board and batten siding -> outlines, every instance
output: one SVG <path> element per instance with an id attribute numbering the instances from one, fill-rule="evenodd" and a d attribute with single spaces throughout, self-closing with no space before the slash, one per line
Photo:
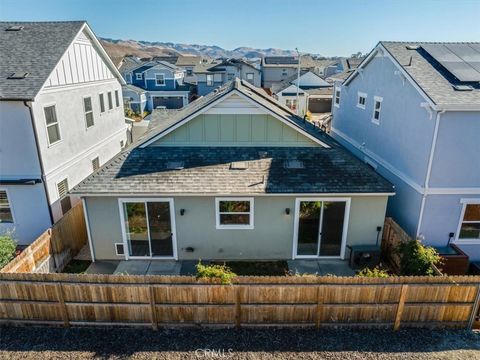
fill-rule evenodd
<path id="1" fill-rule="evenodd" d="M 91 40 L 85 32 L 81 32 L 72 43 L 67 50 L 48 79 L 45 84 L 45 89 L 52 87 L 66 85 L 81 83 L 114 79 L 115 77 L 93 45 Z"/>
<path id="2" fill-rule="evenodd" d="M 254 196 L 254 229 L 237 230 L 231 229 L 216 229 L 215 214 L 215 196 L 178 196 L 173 198 L 174 202 L 178 255 L 178 260 L 216 259 L 220 260 L 229 259 L 247 260 L 288 259 L 292 257 L 293 245 L 295 196 Z M 117 197 L 87 197 L 86 202 L 90 232 L 96 260 L 119 260 L 125 257 L 115 255 L 114 244 L 123 242 L 119 205 Z M 358 196 L 351 198 L 351 203 L 347 239 L 347 244 L 375 244 L 377 237 L 376 226 L 383 226 L 387 196 Z M 193 247 L 195 252 L 185 252 L 186 247 Z M 290 215 L 285 215 L 285 208 L 291 208 Z M 180 216 L 180 209 L 186 209 L 184 216 Z M 348 257 L 348 250 L 344 256 Z"/>

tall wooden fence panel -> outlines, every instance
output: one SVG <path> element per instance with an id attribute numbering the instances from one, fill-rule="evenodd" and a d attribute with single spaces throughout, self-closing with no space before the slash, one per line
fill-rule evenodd
<path id="1" fill-rule="evenodd" d="M 403 327 L 446 327 L 469 328 L 475 325 L 480 297 L 480 276 L 424 277 L 395 277 L 384 279 L 349 277 L 238 277 L 232 285 L 224 285 L 198 280 L 192 277 L 85 275 L 61 274 L 0 274 L 0 323 L 42 323 L 69 326 L 81 325 L 142 326 L 153 327 L 186 325 L 227 326 L 363 326 L 367 327 L 380 326 L 396 329 Z"/>

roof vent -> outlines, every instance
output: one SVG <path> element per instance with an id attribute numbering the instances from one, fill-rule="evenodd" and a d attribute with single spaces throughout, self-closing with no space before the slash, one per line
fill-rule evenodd
<path id="1" fill-rule="evenodd" d="M 469 85 L 452 85 L 455 90 L 460 91 L 472 91 L 473 89 L 473 87 Z"/>
<path id="2" fill-rule="evenodd" d="M 421 47 L 418 45 L 407 45 L 406 48 L 408 50 L 417 50 Z"/>
<path id="3" fill-rule="evenodd" d="M 24 27 L 25 26 L 17 25 L 15 26 L 9 26 L 9 27 L 4 30 L 6 31 L 19 31 L 23 29 Z"/>
<path id="4" fill-rule="evenodd" d="M 166 163 L 166 168 L 170 170 L 179 170 L 184 169 L 184 162 L 182 161 L 171 161 Z"/>
<path id="5" fill-rule="evenodd" d="M 286 160 L 284 164 L 284 167 L 287 169 L 302 169 L 304 168 L 304 164 L 302 161 L 298 160 Z"/>
<path id="6" fill-rule="evenodd" d="M 26 78 L 29 74 L 28 72 L 17 72 L 15 73 L 14 73 L 9 76 L 8 75 L 8 79 L 22 79 Z"/>
<path id="7" fill-rule="evenodd" d="M 232 162 L 230 165 L 230 170 L 246 170 L 248 167 L 248 162 L 246 161 L 238 161 L 236 162 Z"/>

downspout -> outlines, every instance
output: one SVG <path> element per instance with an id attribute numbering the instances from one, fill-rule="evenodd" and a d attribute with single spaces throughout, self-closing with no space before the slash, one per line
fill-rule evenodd
<path id="1" fill-rule="evenodd" d="M 52 210 L 50 204 L 50 199 L 48 189 L 47 187 L 45 174 L 43 161 L 41 155 L 39 143 L 37 130 L 35 124 L 33 112 L 31 102 L 27 101 L 24 101 L 24 105 L 29 109 L 30 118 L 35 141 L 36 150 L 39 162 L 40 169 L 41 173 L 41 177 L 45 193 L 50 220 L 52 225 L 54 224 L 54 219 Z"/>
<path id="2" fill-rule="evenodd" d="M 423 219 L 424 210 L 426 201 L 429 191 L 429 185 L 433 160 L 435 152 L 438 134 L 438 132 L 441 115 L 445 113 L 445 109 L 441 111 L 437 112 L 433 137 L 430 152 L 428 165 L 427 170 L 422 197 L 421 207 L 420 210 L 419 219 L 417 227 L 416 235 L 417 239 L 420 235 L 420 231 Z"/>

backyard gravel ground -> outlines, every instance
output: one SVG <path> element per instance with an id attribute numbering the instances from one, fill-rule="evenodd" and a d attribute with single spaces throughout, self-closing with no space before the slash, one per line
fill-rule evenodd
<path id="1" fill-rule="evenodd" d="M 197 328 L 153 331 L 146 329 L 118 328 L 75 328 L 69 329 L 37 327 L 0 327 L 0 359 L 90 359 L 94 358 L 113 359 L 308 359 L 480 359 L 480 333 L 459 331 L 402 330 L 395 333 L 389 330 L 349 329 L 342 330 L 286 329 L 217 329 Z"/>

